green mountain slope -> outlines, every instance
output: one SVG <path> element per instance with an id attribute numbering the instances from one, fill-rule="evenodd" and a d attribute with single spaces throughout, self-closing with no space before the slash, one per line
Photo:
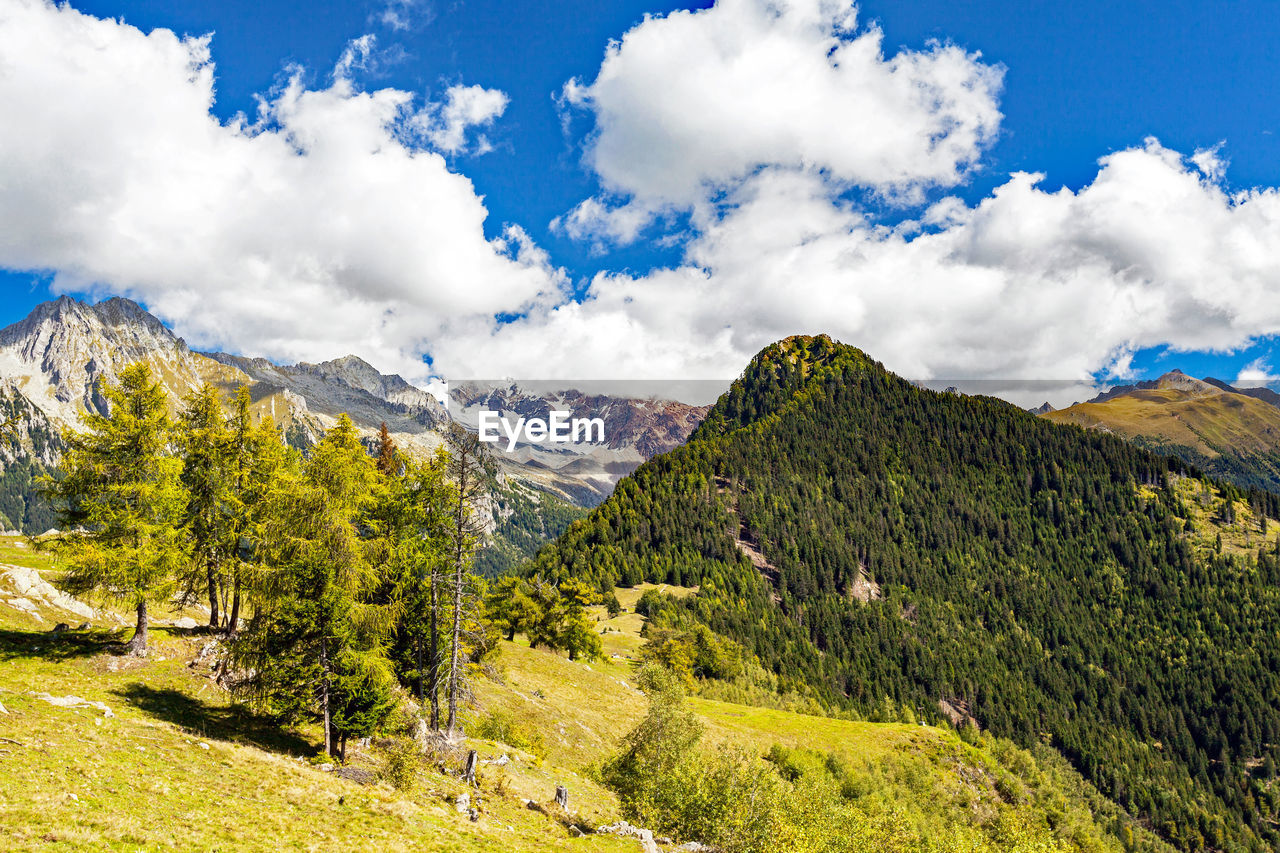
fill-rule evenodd
<path id="1" fill-rule="evenodd" d="M 896 706 L 940 719 L 941 708 L 966 710 L 986 729 L 1026 745 L 1051 743 L 1105 794 L 1145 819 L 1179 849 L 1280 850 L 1274 766 L 1280 754 L 1280 567 L 1266 519 L 1280 516 L 1277 496 L 1197 481 L 1194 469 L 1102 433 L 1051 424 L 1000 401 L 924 391 L 884 371 L 861 352 L 824 338 L 793 338 L 762 351 L 685 446 L 649 462 L 620 484 L 612 497 L 540 554 L 528 571 L 626 586 L 642 580 L 700 586 L 699 593 L 677 604 L 683 614 L 747 645 L 777 677 L 778 687 L 883 717 Z"/>
<path id="2" fill-rule="evenodd" d="M 1049 420 L 1113 433 L 1146 448 L 1177 456 L 1211 474 L 1242 486 L 1280 491 L 1280 411 L 1271 400 L 1276 396 L 1265 389 L 1246 389 L 1242 392 L 1217 380 L 1197 380 L 1175 370 L 1155 381 L 1127 388 L 1105 399 L 1082 403 L 1042 415 Z"/>
<path id="3" fill-rule="evenodd" d="M 347 766 L 331 773 L 310 759 L 321 749 L 318 727 L 283 728 L 232 704 L 216 679 L 208 635 L 172 627 L 155 628 L 153 656 L 144 660 L 111 654 L 112 631 L 99 628 L 49 633 L 53 623 L 79 617 L 27 592 L 35 608 L 18 607 L 7 563 L 32 567 L 56 581 L 50 558 L 12 537 L 0 537 L 0 838 L 3 849 L 174 849 L 261 850 L 265 839 L 281 850 L 615 851 L 637 853 L 639 841 L 601 833 L 579 837 L 555 818 L 526 804 L 547 802 L 558 783 L 568 787 L 573 818 L 591 828 L 619 820 L 617 799 L 594 780 L 600 763 L 645 713 L 645 699 L 631 685 L 644 619 L 632 611 L 641 590 L 619 592 L 627 611 L 611 619 L 595 607 L 606 655 L 592 664 L 505 640 L 495 666 L 478 675 L 464 719 L 471 736 L 459 749 L 476 748 L 483 760 L 476 789 L 434 766 L 409 790 L 397 790 L 376 777 L 383 757 L 378 746 L 353 746 Z M 844 853 L 1004 852 L 1012 827 L 1026 853 L 1121 853 L 1122 849 L 1167 850 L 1042 747 L 1027 751 L 988 736 L 963 740 L 946 727 L 850 721 L 695 698 L 690 704 L 707 727 L 707 748 L 727 744 L 784 757 L 789 772 L 836 768 L 853 820 L 838 827 Z M 475 822 L 455 809 L 455 798 L 466 790 L 478 812 Z M 93 621 L 111 625 L 116 614 L 99 612 Z M 675 851 L 682 838 L 660 848 Z"/>

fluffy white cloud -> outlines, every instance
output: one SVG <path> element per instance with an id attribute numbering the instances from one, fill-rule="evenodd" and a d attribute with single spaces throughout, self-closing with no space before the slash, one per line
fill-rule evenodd
<path id="1" fill-rule="evenodd" d="M 1255 336 L 1280 332 L 1280 193 L 1272 189 L 1230 195 L 1214 180 L 1212 164 L 1197 165 L 1149 139 L 1145 145 L 1105 157 L 1093 182 L 1079 191 L 1043 189 L 1040 175 L 1017 174 L 973 208 L 952 197 L 932 205 L 918 221 L 883 228 L 840 199 L 821 176 L 801 169 L 766 168 L 744 181 L 729 195 L 724 214 L 705 224 L 680 267 L 640 276 L 600 274 L 583 302 L 539 311 L 497 333 L 493 352 L 515 349 L 542 358 L 542 375 L 579 371 L 731 376 L 762 346 L 789 334 L 826 332 L 864 349 L 900 374 L 917 378 L 1085 379 L 1100 368 L 1122 374 L 1134 349 L 1164 344 L 1187 350 L 1234 349 Z"/>
<path id="2" fill-rule="evenodd" d="M 1249 388 L 1265 386 L 1280 380 L 1280 376 L 1276 375 L 1265 359 L 1260 357 L 1247 364 L 1239 373 L 1234 385 L 1241 388 Z"/>
<path id="3" fill-rule="evenodd" d="M 451 154 L 460 153 L 467 149 L 467 131 L 472 128 L 489 126 L 504 113 L 509 101 L 508 96 L 502 91 L 475 85 L 469 86 L 455 85 L 447 88 L 445 101 L 419 113 L 415 118 L 415 123 L 437 149 Z M 481 134 L 474 145 L 477 154 L 491 150 L 490 142 Z"/>
<path id="4" fill-rule="evenodd" d="M 562 299 L 563 277 L 516 227 L 494 242 L 483 234 L 486 211 L 469 180 L 453 171 L 422 135 L 444 115 L 447 144 L 464 138 L 467 125 L 495 118 L 506 97 L 491 90 L 460 89 L 443 104 L 416 108 L 412 94 L 392 89 L 363 92 L 348 77 L 372 46 L 358 40 L 344 56 L 327 88 L 308 90 L 298 74 L 262 102 L 258 117 L 223 123 L 213 116 L 214 74 L 208 39 L 182 39 L 163 29 L 148 33 L 39 0 L 0 0 L 0 252 L 0 266 L 56 271 L 55 289 L 111 291 L 138 297 L 197 346 L 220 346 L 281 359 L 321 359 L 352 351 L 383 367 L 422 376 L 421 353 L 455 321 L 483 329 L 493 315 Z"/>
<path id="5" fill-rule="evenodd" d="M 623 243 L 635 238 L 643 220 L 657 210 L 694 207 L 765 166 L 797 168 L 822 173 L 826 179 L 916 201 L 924 187 L 954 185 L 961 180 L 996 133 L 1001 117 L 997 102 L 1003 72 L 955 46 L 934 43 L 926 50 L 884 55 L 881 32 L 875 27 L 856 31 L 856 7 L 848 0 L 722 0 L 709 9 L 648 18 L 609 47 L 596 79 L 588 85 L 573 80 L 563 92 L 568 103 L 591 110 L 597 126 L 586 156 L 607 192 L 630 201 L 620 208 L 590 199 L 563 222 L 571 236 L 604 236 Z"/>

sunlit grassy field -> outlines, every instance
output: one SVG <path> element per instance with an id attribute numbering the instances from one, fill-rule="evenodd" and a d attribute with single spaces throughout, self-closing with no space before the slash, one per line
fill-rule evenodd
<path id="1" fill-rule="evenodd" d="M 411 791 L 398 791 L 382 780 L 362 785 L 319 767 L 320 735 L 315 728 L 283 729 L 233 704 L 197 656 L 209 638 L 199 630 L 155 629 L 149 659 L 119 657 L 110 649 L 128 630 L 49 631 L 57 614 L 45 612 L 41 623 L 7 605 L 0 586 L 0 786 L 0 849 L 190 850 L 336 850 L 639 850 L 638 841 L 603 835 L 580 837 L 526 803 L 551 801 L 556 784 L 569 788 L 570 808 L 585 827 L 614 822 L 621 816 L 615 796 L 598 783 L 600 765 L 616 750 L 619 739 L 646 714 L 646 698 L 633 686 L 644 620 L 632 611 L 642 589 L 617 591 L 626 611 L 612 619 L 595 607 L 604 646 L 603 660 L 571 662 L 558 653 L 506 641 L 489 673 L 473 673 L 473 696 L 463 718 L 468 730 L 480 732 L 496 712 L 536 744 L 520 746 L 474 738 L 468 743 L 485 761 L 507 755 L 505 765 L 482 763 L 473 801 L 481 813 L 474 823 L 452 806 L 464 786 L 452 774 L 428 771 Z M 869 794 L 924 826 L 989 819 L 1006 809 L 1029 810 L 1038 821 L 1051 810 L 1059 826 L 1091 828 L 1084 793 L 1063 784 L 1076 776 L 1046 773 L 1030 756 L 987 744 L 966 745 L 951 729 L 830 719 L 693 697 L 690 704 L 705 722 L 707 747 L 736 746 L 763 755 L 774 743 L 839 755 Z M 12 542 L 0 542 L 0 561 L 50 567 L 45 560 Z M 376 749 L 352 749 L 348 765 L 376 772 L 383 761 Z M 108 708 L 55 706 L 37 696 L 42 693 L 103 703 Z M 667 588 L 675 596 L 693 591 Z"/>

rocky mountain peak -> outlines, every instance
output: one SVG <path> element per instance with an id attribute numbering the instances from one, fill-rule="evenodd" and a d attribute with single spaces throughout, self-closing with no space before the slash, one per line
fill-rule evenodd
<path id="1" fill-rule="evenodd" d="M 188 361 L 192 358 L 184 342 L 138 304 L 128 299 L 112 298 L 91 306 L 65 295 L 37 306 L 27 318 L 0 330 L 0 373 L 18 384 L 25 395 L 59 419 L 74 423 L 80 409 L 102 410 L 105 404 L 97 390 L 98 379 L 115 380 L 119 369 L 132 362 L 147 360 L 158 373 L 177 378 L 185 390 L 195 373 Z"/>
<path id="2" fill-rule="evenodd" d="M 1187 375 L 1179 369 L 1174 369 L 1164 374 L 1156 380 L 1156 388 L 1164 390 L 1174 390 L 1196 394 L 1202 394 L 1219 393 L 1220 389 L 1211 384 Z"/>

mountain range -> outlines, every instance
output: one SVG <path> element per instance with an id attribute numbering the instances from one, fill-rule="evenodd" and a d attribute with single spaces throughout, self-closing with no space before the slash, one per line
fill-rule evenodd
<path id="1" fill-rule="evenodd" d="M 427 453 L 439 445 L 452 412 L 434 396 L 397 375 L 386 375 L 353 354 L 316 364 L 277 365 L 265 359 L 194 350 L 140 305 L 121 297 L 90 304 L 65 296 L 37 306 L 27 318 L 0 330 L 0 423 L 8 427 L 0 440 L 0 527 L 40 533 L 55 521 L 33 496 L 34 479 L 58 461 L 62 447 L 61 430 L 78 426 L 81 413 L 106 409 L 98 382 L 114 382 L 124 365 L 146 361 L 176 408 L 182 398 L 203 383 L 210 382 L 228 392 L 242 384 L 249 386 L 254 416 L 273 419 L 293 446 L 307 448 L 345 412 L 370 443 L 384 422 L 400 448 Z M 457 388 L 455 411 L 464 416 L 489 400 L 503 410 L 524 413 L 544 413 L 554 406 L 570 408 L 576 416 L 603 416 L 609 427 L 602 445 L 559 445 L 552 449 L 524 443 L 513 453 L 496 455 L 503 492 L 495 512 L 500 526 L 518 492 L 524 505 L 555 501 L 557 517 L 565 506 L 594 506 L 611 491 L 616 481 L 651 456 L 680 444 L 707 410 L 672 401 L 588 395 L 570 390 L 528 392 L 510 383 L 499 392 Z"/>

